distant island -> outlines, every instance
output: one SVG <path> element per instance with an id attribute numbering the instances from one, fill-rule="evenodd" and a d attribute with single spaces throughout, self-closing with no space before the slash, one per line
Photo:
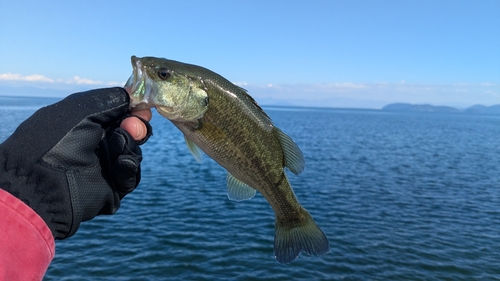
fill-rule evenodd
<path id="1" fill-rule="evenodd" d="M 447 106 L 437 106 L 426 104 L 418 104 L 398 103 L 395 103 L 384 106 L 381 111 L 402 112 L 424 112 L 447 113 L 456 113 L 479 114 L 496 115 L 500 115 L 500 104 L 491 106 L 476 105 L 469 107 L 464 110 L 459 110 L 459 109 Z"/>
<path id="2" fill-rule="evenodd" d="M 419 104 L 397 103 L 393 103 L 395 104 L 390 104 L 383 107 L 382 110 L 385 111 L 408 112 L 437 112 L 454 113 L 458 113 L 461 111 L 457 109 L 452 107 L 444 106 L 435 106 L 427 104 Z"/>
<path id="3" fill-rule="evenodd" d="M 487 114 L 496 115 L 500 114 L 500 105 L 487 106 L 479 105 L 475 105 L 470 107 L 465 110 L 466 113 L 479 114 Z"/>

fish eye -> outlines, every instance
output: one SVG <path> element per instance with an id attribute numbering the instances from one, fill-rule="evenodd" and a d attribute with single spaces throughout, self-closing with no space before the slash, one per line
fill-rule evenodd
<path id="1" fill-rule="evenodd" d="M 158 71 L 158 76 L 163 80 L 164 80 L 168 79 L 171 75 L 167 68 L 160 68 Z"/>

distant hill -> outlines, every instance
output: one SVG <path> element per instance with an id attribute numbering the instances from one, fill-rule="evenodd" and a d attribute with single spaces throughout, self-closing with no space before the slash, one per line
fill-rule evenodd
<path id="1" fill-rule="evenodd" d="M 487 106 L 479 105 L 475 105 L 466 109 L 464 112 L 472 114 L 483 114 L 496 115 L 500 115 L 500 105 Z"/>
<path id="2" fill-rule="evenodd" d="M 417 104 L 397 103 L 393 103 L 395 104 L 390 104 L 383 107 L 382 109 L 383 111 L 406 112 L 432 112 L 453 113 L 457 113 L 461 112 L 461 111 L 455 108 L 446 106 L 435 106 L 427 104 Z"/>
<path id="3" fill-rule="evenodd" d="M 456 108 L 445 106 L 437 106 L 426 104 L 419 104 L 397 103 L 387 105 L 382 108 L 383 111 L 402 112 L 428 112 L 451 113 L 481 114 L 494 115 L 500 115 L 500 104 L 491 106 L 475 105 L 465 109 L 466 110 L 460 110 Z"/>

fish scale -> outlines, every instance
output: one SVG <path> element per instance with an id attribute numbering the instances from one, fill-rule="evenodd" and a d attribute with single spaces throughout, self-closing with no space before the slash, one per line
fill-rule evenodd
<path id="1" fill-rule="evenodd" d="M 329 242 L 308 212 L 302 207 L 296 197 L 283 168 L 288 167 L 293 173 L 298 174 L 304 169 L 304 158 L 302 153 L 293 140 L 274 125 L 269 117 L 245 90 L 233 84 L 218 74 L 203 67 L 155 57 L 138 58 L 133 55 L 132 62 L 134 70 L 125 87 L 131 87 L 131 103 L 142 108 L 155 107 L 161 115 L 170 120 L 184 135 L 188 147 L 196 158 L 200 160 L 200 149 L 228 171 L 227 181 L 229 199 L 239 201 L 253 198 L 256 190 L 260 192 L 271 206 L 275 214 L 275 230 L 274 253 L 277 261 L 284 264 L 292 262 L 302 252 L 312 255 L 326 254 L 329 250 Z"/>

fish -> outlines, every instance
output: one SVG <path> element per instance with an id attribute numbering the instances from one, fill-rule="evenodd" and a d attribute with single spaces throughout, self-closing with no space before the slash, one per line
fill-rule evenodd
<path id="1" fill-rule="evenodd" d="M 285 168 L 298 175 L 303 171 L 305 164 L 304 155 L 292 139 L 273 124 L 272 120 L 249 94 L 246 90 L 232 83 L 220 75 L 204 67 L 163 58 L 131 56 L 133 72 L 124 87 L 130 88 L 131 106 L 139 109 L 155 107 L 159 114 L 172 122 L 183 134 L 187 145 L 196 160 L 200 161 L 203 152 L 227 170 L 227 195 L 230 200 L 239 201 L 250 199 L 259 191 L 271 206 L 275 214 L 274 255 L 278 263 L 285 264 L 291 263 L 303 252 L 309 255 L 319 256 L 329 252 L 330 246 L 327 238 L 309 213 L 298 201 L 285 172 Z"/>

